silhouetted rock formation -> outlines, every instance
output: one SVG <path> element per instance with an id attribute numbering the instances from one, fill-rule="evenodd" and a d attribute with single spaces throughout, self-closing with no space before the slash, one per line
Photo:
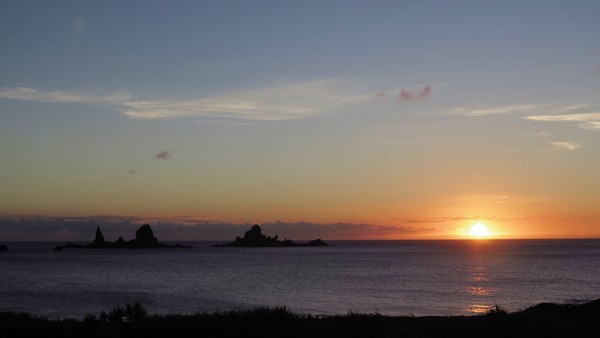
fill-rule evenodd
<path id="1" fill-rule="evenodd" d="M 213 247 L 287 247 L 310 246 L 329 246 L 325 242 L 320 239 L 313 240 L 308 243 L 295 243 L 291 240 L 287 239 L 283 241 L 278 240 L 278 236 L 272 237 L 263 235 L 259 225 L 255 224 L 245 233 L 243 239 L 237 236 L 234 242 L 213 245 Z"/>
<path id="2" fill-rule="evenodd" d="M 120 236 L 116 242 L 115 243 L 116 246 L 125 247 L 127 246 L 127 244 L 125 240 Z"/>
<path id="3" fill-rule="evenodd" d="M 244 233 L 244 239 L 245 241 L 258 242 L 264 241 L 266 240 L 266 236 L 262 234 L 262 233 L 261 229 L 259 225 L 256 224 L 251 227 L 251 229 Z"/>
<path id="4" fill-rule="evenodd" d="M 93 242 L 92 243 L 93 246 L 97 246 L 99 247 L 107 245 L 104 237 L 98 225 L 96 232 L 96 236 Z"/>
<path id="5" fill-rule="evenodd" d="M 185 246 L 180 244 L 170 245 L 159 243 L 157 238 L 155 237 L 149 224 L 145 224 L 136 231 L 136 238 L 127 242 L 120 236 L 116 242 L 109 242 L 105 241 L 104 237 L 99 227 L 97 227 L 95 240 L 90 244 L 83 245 L 79 244 L 75 244 L 70 242 L 64 245 L 55 247 L 53 251 L 61 251 L 65 248 L 90 249 L 124 249 L 128 248 L 131 249 L 154 248 L 190 248 L 190 246 Z"/>
<path id="6" fill-rule="evenodd" d="M 8 251 L 8 247 L 5 245 L 0 245 L 0 252 L 4 251 Z"/>
<path id="7" fill-rule="evenodd" d="M 136 232 L 136 238 L 129 243 L 131 247 L 140 248 L 157 247 L 161 246 L 157 239 L 154 235 L 152 230 L 148 224 L 145 224 L 139 228 Z"/>
<path id="8" fill-rule="evenodd" d="M 310 246 L 327 246 L 329 245 L 322 240 L 323 239 L 318 238 L 318 239 L 311 241 L 307 244 Z"/>

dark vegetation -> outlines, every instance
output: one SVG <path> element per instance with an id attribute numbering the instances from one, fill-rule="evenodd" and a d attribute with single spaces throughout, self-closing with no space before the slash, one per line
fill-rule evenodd
<path id="1" fill-rule="evenodd" d="M 26 314 L 0 313 L 0 337 L 342 337 L 346 338 L 353 337 L 600 337 L 600 299 L 588 303 L 576 305 L 541 304 L 519 312 L 509 313 L 498 307 L 484 315 L 447 317 L 419 317 L 407 316 L 391 317 L 378 314 L 367 314 L 349 313 L 345 315 L 324 317 L 295 314 L 283 307 L 261 308 L 249 311 L 236 311 L 208 314 L 180 315 L 149 315 L 139 303 L 115 308 L 98 316 L 90 315 L 81 320 L 66 319 L 62 320 L 51 320 Z"/>
<path id="2" fill-rule="evenodd" d="M 112 248 L 120 249 L 127 248 L 132 249 L 155 248 L 189 248 L 189 246 L 185 246 L 178 244 L 172 246 L 161 243 L 158 240 L 154 235 L 152 230 L 149 224 L 144 224 L 137 230 L 135 239 L 126 242 L 122 237 L 119 237 L 117 241 L 113 242 L 106 241 L 99 227 L 97 227 L 95 238 L 92 243 L 84 245 L 76 244 L 70 242 L 64 245 L 55 247 L 53 251 L 61 251 L 66 248 L 83 249 L 114 249 Z"/>
<path id="3" fill-rule="evenodd" d="M 310 246 L 329 246 L 325 242 L 320 239 L 313 240 L 308 243 L 296 243 L 289 239 L 279 240 L 277 235 L 273 237 L 263 235 L 259 225 L 255 224 L 245 234 L 243 238 L 239 237 L 236 237 L 234 242 L 213 245 L 213 247 L 287 247 Z"/>
<path id="4" fill-rule="evenodd" d="M 0 245 L 0 251 L 7 251 L 8 249 L 9 248 L 5 245 Z"/>

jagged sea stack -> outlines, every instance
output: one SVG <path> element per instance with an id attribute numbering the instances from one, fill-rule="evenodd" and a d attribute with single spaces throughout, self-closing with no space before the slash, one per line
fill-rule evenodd
<path id="1" fill-rule="evenodd" d="M 96 232 L 96 236 L 93 242 L 92 241 L 92 246 L 100 247 L 105 246 L 107 244 L 103 235 L 98 225 Z"/>
<path id="2" fill-rule="evenodd" d="M 157 238 L 155 237 L 149 224 L 145 224 L 136 230 L 136 238 L 127 242 L 121 237 L 115 242 L 106 241 L 99 227 L 97 227 L 96 236 L 93 242 L 85 245 L 79 244 L 75 244 L 70 242 L 61 246 L 59 245 L 55 247 L 54 251 L 61 251 L 64 249 L 123 249 L 127 248 L 132 249 L 159 248 L 190 248 L 192 247 L 179 244 L 174 245 L 170 245 L 159 243 Z"/>

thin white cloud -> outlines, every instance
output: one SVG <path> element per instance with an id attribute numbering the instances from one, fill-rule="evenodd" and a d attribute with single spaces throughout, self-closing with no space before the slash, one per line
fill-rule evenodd
<path id="1" fill-rule="evenodd" d="M 549 144 L 555 149 L 560 150 L 562 150 L 573 151 L 579 148 L 581 146 L 570 142 L 562 141 L 559 142 L 553 142 Z"/>
<path id="2" fill-rule="evenodd" d="M 142 119 L 160 119 L 190 117 L 211 117 L 266 121 L 295 119 L 318 115 L 363 103 L 373 99 L 371 95 L 359 94 L 354 94 L 349 90 L 346 82 L 331 80 L 318 80 L 230 93 L 217 96 L 194 99 L 168 100 L 157 99 L 139 100 L 133 100 L 131 95 L 125 92 L 117 92 L 110 95 L 102 95 L 78 93 L 63 91 L 44 91 L 28 88 L 16 88 L 0 89 L 0 98 L 45 102 L 79 103 L 92 104 L 108 104 L 113 105 L 124 114 L 131 118 Z"/>
<path id="3" fill-rule="evenodd" d="M 190 117 L 194 116 L 199 117 L 214 117 L 237 118 L 256 120 L 283 120 L 304 117 L 317 114 L 320 111 L 307 105 L 276 105 L 258 101 L 227 99 L 201 99 L 203 100 L 180 101 L 145 101 L 129 102 L 125 104 L 127 108 L 122 112 L 130 118 L 147 119 L 157 119 Z"/>
<path id="4" fill-rule="evenodd" d="M 578 126 L 583 129 L 590 130 L 600 130 L 600 112 L 595 112 L 593 113 L 580 113 L 570 114 L 548 115 L 534 115 L 525 117 L 526 120 L 546 122 L 572 122 L 579 123 Z"/>
<path id="5" fill-rule="evenodd" d="M 336 81 L 323 80 L 292 84 L 274 87 L 268 87 L 207 98 L 191 100 L 155 100 L 127 102 L 124 114 L 132 118 L 151 119 L 189 117 L 212 117 L 235 118 L 254 120 L 284 120 L 300 118 L 317 115 L 343 107 L 359 103 L 372 98 L 367 95 L 354 95 L 343 93 L 343 86 Z"/>
<path id="6" fill-rule="evenodd" d="M 477 116 L 483 116 L 503 114 L 532 114 L 542 112 L 557 114 L 562 114 L 582 109 L 589 106 L 589 103 L 566 104 L 562 103 L 554 104 L 529 103 L 527 104 L 497 106 L 492 106 L 475 108 L 469 107 L 457 107 L 452 110 L 452 114 L 456 115 Z"/>
<path id="7" fill-rule="evenodd" d="M 556 103 L 549 104 L 531 103 L 526 104 L 510 105 L 505 105 L 482 107 L 457 107 L 452 110 L 450 114 L 459 115 L 474 116 L 474 117 L 504 114 L 534 113 L 557 114 L 562 114 L 582 109 L 589 106 L 589 103 L 578 103 L 574 104 Z"/>
<path id="8" fill-rule="evenodd" d="M 494 106 L 478 108 L 458 107 L 451 110 L 449 114 L 478 117 L 503 114 L 528 114 L 523 119 L 531 121 L 546 122 L 565 122 L 578 123 L 579 128 L 589 130 L 600 130 L 600 112 L 589 112 L 589 110 L 598 108 L 588 102 L 574 103 L 564 103 L 558 103 L 540 104 L 534 103 L 530 104 L 512 105 Z"/>
<path id="9" fill-rule="evenodd" d="M 529 112 L 541 109 L 544 106 L 540 104 L 525 104 L 521 105 L 516 105 L 500 106 L 492 107 L 476 108 L 472 108 L 458 107 L 452 110 L 452 114 L 471 116 L 484 116 L 502 114 L 511 114 L 518 113 Z"/>
<path id="10" fill-rule="evenodd" d="M 596 130 L 600 131 L 600 121 L 591 121 L 580 125 L 580 128 L 588 130 L 592 130 L 596 131 Z"/>
<path id="11" fill-rule="evenodd" d="M 98 104 L 106 104 L 121 105 L 130 100 L 131 100 L 131 95 L 125 92 L 116 92 L 109 95 L 70 92 L 64 91 L 46 91 L 22 87 L 18 87 L 16 88 L 12 88 L 0 89 L 0 98 L 40 102 L 73 103 Z"/>
<path id="12" fill-rule="evenodd" d="M 600 121 L 600 113 L 583 113 L 579 114 L 574 114 L 552 115 L 535 115 L 524 118 L 528 120 L 539 121 L 547 121 L 570 122 L 579 122 L 596 121 Z"/>

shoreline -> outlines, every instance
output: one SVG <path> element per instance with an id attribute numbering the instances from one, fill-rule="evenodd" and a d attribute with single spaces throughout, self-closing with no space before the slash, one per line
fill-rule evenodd
<path id="1" fill-rule="evenodd" d="M 262 337 L 425 337 L 530 337 L 534 336 L 555 337 L 600 337 L 600 299 L 580 304 L 566 304 L 542 303 L 523 310 L 510 313 L 497 306 L 484 314 L 469 316 L 386 316 L 376 313 L 348 313 L 344 315 L 319 316 L 293 313 L 284 307 L 258 308 L 253 310 L 190 314 L 149 315 L 141 304 L 137 303 L 115 308 L 97 315 L 87 315 L 82 319 L 50 319 L 25 313 L 5 312 L 0 313 L 0 337 L 19 337 L 34 336 L 57 337 L 181 337 L 194 336 L 227 337 L 253 336 Z"/>

